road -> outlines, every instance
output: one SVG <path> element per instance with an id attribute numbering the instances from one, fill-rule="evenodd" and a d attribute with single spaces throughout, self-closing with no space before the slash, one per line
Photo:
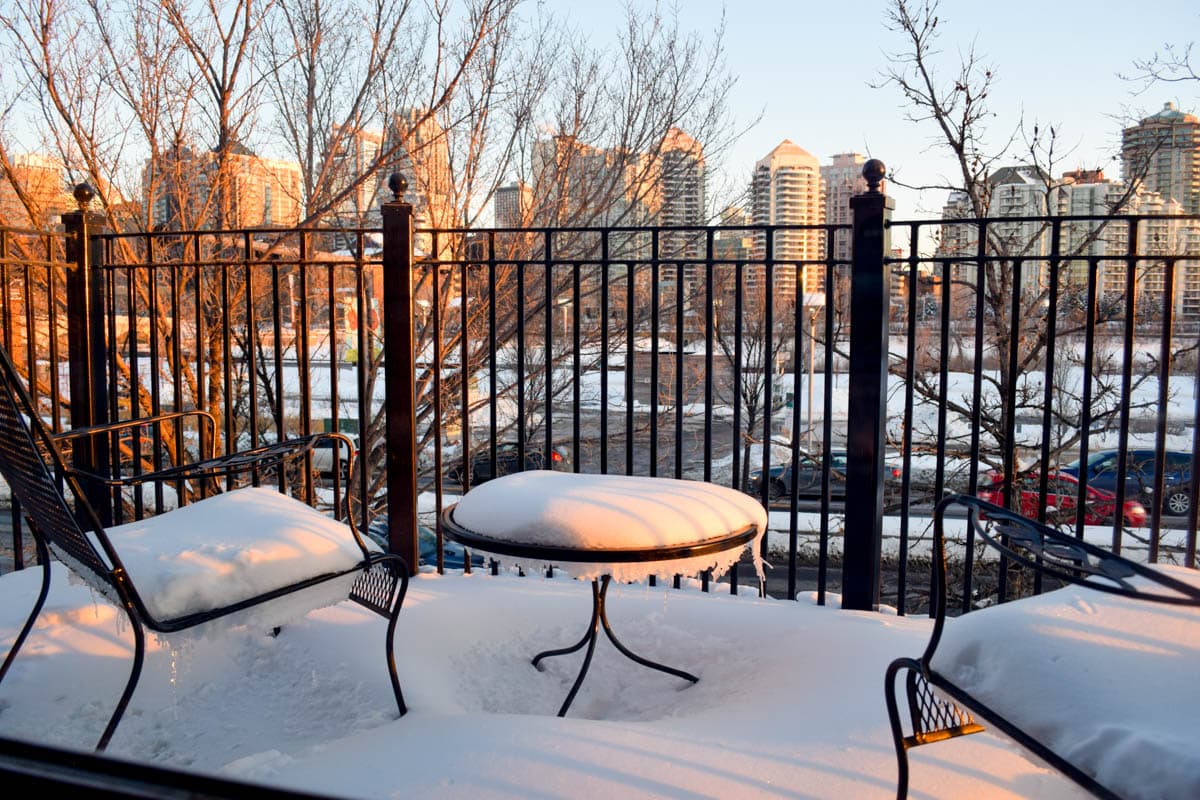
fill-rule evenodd
<path id="1" fill-rule="evenodd" d="M 609 413 L 606 433 L 607 465 L 609 473 L 623 473 L 627 471 L 627 460 L 632 453 L 632 466 L 628 471 L 634 474 L 646 475 L 650 473 L 651 456 L 649 414 L 635 413 L 632 447 L 627 437 L 627 417 L 623 411 Z M 702 477 L 705 460 L 703 419 L 685 417 L 680 449 L 683 474 L 688 477 Z M 580 471 L 594 473 L 601 472 L 602 457 L 600 414 L 588 411 L 580 416 L 580 446 L 578 456 Z M 657 475 L 669 477 L 675 475 L 675 421 L 672 417 L 664 421 L 660 418 L 658 430 Z M 553 441 L 574 459 L 574 417 L 569 407 L 555 410 L 551 431 Z M 728 421 L 712 420 L 712 447 L 715 454 L 727 453 L 732 447 L 734 436 L 732 425 Z M 538 433 L 527 440 L 527 447 L 544 448 L 544 433 Z M 477 430 L 475 436 L 485 436 L 487 431 Z M 505 439 L 515 441 L 515 434 Z"/>

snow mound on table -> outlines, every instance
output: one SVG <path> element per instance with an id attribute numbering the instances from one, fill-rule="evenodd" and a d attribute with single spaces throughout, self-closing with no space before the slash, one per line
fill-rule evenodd
<path id="1" fill-rule="evenodd" d="M 980 611 L 949 621 L 933 662 L 934 668 L 960 687 L 993 708 L 1121 796 L 1132 798 L 1200 797 L 1200 757 L 1196 749 L 1197 714 L 1200 710 L 1200 684 L 1196 679 L 1196 664 L 1200 662 L 1200 608 L 1172 606 L 1128 599 L 1087 588 L 1074 586 Z M 1156 568 L 1190 584 L 1200 585 L 1200 571 L 1161 565 Z"/>
<path id="2" fill-rule="evenodd" d="M 767 514 L 757 500 L 736 490 L 704 482 L 634 476 L 578 474 L 541 470 L 511 474 L 473 488 L 454 508 L 454 521 L 463 527 L 490 538 L 522 544 L 561 547 L 589 551 L 656 548 L 690 544 L 721 537 L 753 525 L 756 529 L 754 545 L 767 529 Z M 652 575 L 694 574 L 712 568 L 716 578 L 740 558 L 741 547 L 724 552 L 678 560 L 637 563 L 558 563 L 576 578 L 591 578 L 608 573 L 617 581 L 640 580 Z M 504 557 L 503 561 L 535 569 L 545 562 Z"/>

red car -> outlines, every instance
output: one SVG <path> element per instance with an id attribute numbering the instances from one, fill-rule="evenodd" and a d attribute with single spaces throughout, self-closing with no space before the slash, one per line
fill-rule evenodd
<path id="1" fill-rule="evenodd" d="M 1060 472 L 1052 472 L 1047 475 L 1046 516 L 1048 522 L 1075 523 L 1079 483 L 1075 476 Z M 1113 520 L 1116 498 L 1114 493 L 1088 485 L 1087 498 L 1083 515 L 1085 524 L 1108 524 Z M 1026 473 L 1018 477 L 1018 485 L 1020 500 L 1020 513 L 1031 518 L 1037 519 L 1040 500 L 1040 475 L 1036 473 Z M 1004 506 L 1003 479 L 999 473 L 990 473 L 984 478 L 991 483 L 978 491 L 978 497 L 997 505 Z M 1137 500 L 1127 500 L 1124 504 L 1124 522 L 1131 527 L 1140 527 L 1147 520 L 1147 511 Z"/>

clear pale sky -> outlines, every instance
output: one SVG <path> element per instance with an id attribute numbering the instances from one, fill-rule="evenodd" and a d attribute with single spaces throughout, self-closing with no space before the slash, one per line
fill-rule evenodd
<path id="1" fill-rule="evenodd" d="M 787 137 L 826 163 L 834 153 L 856 151 L 881 159 L 910 183 L 933 183 L 954 166 L 941 152 L 928 150 L 933 129 L 904 120 L 902 96 L 893 88 L 870 89 L 902 41 L 885 27 L 885 0 L 842 0 L 836 2 L 681 0 L 679 6 L 684 25 L 702 33 L 713 30 L 725 8 L 727 64 L 738 80 L 731 111 L 744 124 L 762 112 L 762 120 L 737 143 L 721 166 L 730 180 L 746 181 L 754 163 Z M 1166 43 L 1200 42 L 1200 7 L 1195 0 L 1159 0 L 1149 3 L 1066 0 L 944 0 L 940 7 L 944 76 L 952 76 L 959 52 L 972 44 L 997 74 L 990 107 L 998 115 L 989 125 L 993 142 L 1002 142 L 1022 119 L 1056 126 L 1060 143 L 1072 145 L 1075 151 L 1061 161 L 1062 169 L 1103 167 L 1107 176 L 1120 177 L 1119 161 L 1114 161 L 1123 120 L 1156 112 L 1169 99 L 1190 113 L 1200 112 L 1200 84 L 1160 84 L 1134 96 L 1139 85 L 1122 80 L 1117 73 L 1132 73 L 1134 58 L 1147 58 Z M 623 6 L 620 0 L 600 0 L 587 5 L 576 0 L 544 0 L 546 5 L 576 21 L 598 39 L 619 26 Z M 935 216 L 945 199 L 945 192 L 917 193 L 891 186 L 897 201 L 896 218 Z M 630 0 L 635 7 L 652 7 L 650 0 Z"/>

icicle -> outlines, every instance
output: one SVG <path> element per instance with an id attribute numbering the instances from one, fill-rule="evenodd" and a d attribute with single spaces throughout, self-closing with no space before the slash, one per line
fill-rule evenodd
<path id="1" fill-rule="evenodd" d="M 178 666 L 179 650 L 172 646 L 169 652 L 169 661 L 170 665 L 169 672 L 169 683 L 174 690 L 177 687 L 178 681 Z"/>

